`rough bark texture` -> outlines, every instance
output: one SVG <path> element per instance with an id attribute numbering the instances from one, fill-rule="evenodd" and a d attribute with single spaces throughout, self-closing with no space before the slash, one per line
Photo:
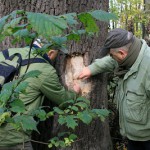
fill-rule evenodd
<path id="1" fill-rule="evenodd" d="M 92 9 L 101 9 L 107 11 L 108 9 L 108 0 L 50 0 L 0 0 L 0 16 L 3 16 L 17 9 L 21 9 L 29 11 L 38 12 L 43 12 L 48 14 L 55 15 L 63 14 L 73 12 L 79 13 L 84 11 L 88 11 Z M 68 70 L 66 67 L 68 62 L 75 58 L 82 57 L 82 67 L 90 64 L 96 58 L 101 57 L 99 52 L 102 45 L 106 37 L 107 31 L 107 23 L 101 22 L 99 23 L 100 31 L 99 36 L 90 38 L 82 37 L 81 41 L 77 43 L 74 42 L 68 43 L 69 51 L 69 55 L 66 56 L 62 54 L 59 55 L 56 65 L 57 70 L 61 80 L 64 85 L 67 85 L 66 80 L 66 73 Z M 98 119 L 88 126 L 80 124 L 76 132 L 78 135 L 80 140 L 74 144 L 72 148 L 65 148 L 65 150 L 111 150 L 112 146 L 109 131 L 108 120 L 102 123 Z M 91 85 L 90 88 L 91 91 L 84 94 L 91 100 L 92 108 L 107 108 L 107 92 L 106 87 L 107 83 L 107 79 L 106 75 L 101 74 L 93 77 L 87 81 Z M 51 120 L 39 125 L 39 129 L 42 133 L 42 137 L 37 134 L 34 135 L 34 139 L 38 140 L 47 141 L 49 138 L 50 133 L 54 135 L 59 131 L 63 130 L 57 123 L 56 118 L 54 118 L 54 122 Z M 9 39 L 0 44 L 0 49 L 4 49 L 12 46 Z M 44 150 L 48 149 L 47 146 L 40 144 L 34 144 L 34 150 Z M 52 127 L 50 124 L 53 122 Z M 82 68 L 78 69 L 81 70 Z M 48 102 L 45 103 L 48 104 Z"/>

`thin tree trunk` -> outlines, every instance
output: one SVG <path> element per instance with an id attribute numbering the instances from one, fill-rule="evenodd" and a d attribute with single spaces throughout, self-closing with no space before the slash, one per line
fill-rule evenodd
<path id="1" fill-rule="evenodd" d="M 142 24 L 142 38 L 144 38 L 149 46 L 150 46 L 150 17 L 145 18 L 148 20 L 149 18 L 149 21 L 144 21 Z M 148 15 L 150 11 L 150 1 L 146 0 L 144 0 L 144 10 Z"/>

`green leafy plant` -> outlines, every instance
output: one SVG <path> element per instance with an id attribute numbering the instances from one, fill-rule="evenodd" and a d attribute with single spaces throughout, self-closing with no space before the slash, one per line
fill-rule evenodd
<path id="1" fill-rule="evenodd" d="M 72 143 L 76 141 L 78 137 L 77 136 L 76 134 L 73 134 L 76 128 L 78 127 L 79 123 L 79 122 L 83 122 L 85 124 L 89 125 L 94 119 L 98 118 L 102 121 L 104 121 L 107 116 L 109 115 L 109 111 L 106 109 L 91 109 L 90 105 L 90 101 L 83 97 L 80 97 L 75 100 L 71 100 L 64 103 L 58 107 L 54 107 L 53 111 L 48 113 L 47 115 L 51 114 L 50 115 L 50 116 L 56 114 L 58 115 L 58 123 L 62 125 L 64 125 L 69 129 L 71 130 L 71 134 L 70 132 L 66 132 L 62 134 L 59 134 L 58 137 L 55 137 L 50 140 L 49 147 L 55 146 L 56 147 L 64 147 L 71 146 Z M 65 110 L 64 108 L 65 106 Z"/>
<path id="2" fill-rule="evenodd" d="M 25 91 L 28 84 L 26 81 L 23 81 L 27 78 L 36 77 L 40 74 L 40 71 L 36 70 L 32 71 L 31 71 L 25 74 L 21 77 L 11 82 L 4 84 L 4 85 L 0 93 L 0 126 L 4 124 L 5 123 L 11 123 L 17 130 L 21 130 L 20 129 L 24 131 L 29 130 L 36 130 L 37 132 L 37 124 L 35 120 L 34 121 L 34 116 L 25 113 L 26 111 L 24 103 L 19 98 L 19 94 L 22 93 L 26 94 Z M 28 122 L 30 122 L 30 126 L 29 127 Z"/>
<path id="3" fill-rule="evenodd" d="M 17 10 L 0 19 L 0 42 L 4 40 L 9 36 L 13 39 L 12 43 L 14 44 L 23 40 L 25 41 L 27 45 L 30 45 L 30 52 L 31 50 L 34 39 L 38 38 L 42 39 L 43 47 L 38 49 L 37 53 L 44 53 L 50 48 L 60 48 L 65 51 L 67 41 L 72 40 L 79 41 L 82 34 L 85 34 L 89 36 L 96 34 L 99 30 L 99 28 L 96 24 L 97 20 L 102 21 L 108 21 L 112 19 L 117 19 L 116 15 L 100 10 L 95 10 L 78 14 L 74 13 L 70 13 L 62 15 L 57 16 L 49 15 L 43 13 L 39 13 L 29 12 L 22 10 Z M 37 127 L 37 123 L 55 115 L 56 113 L 58 116 L 58 123 L 65 126 L 71 130 L 71 132 L 59 133 L 58 137 L 53 137 L 48 144 L 49 148 L 54 147 L 64 147 L 71 146 L 72 143 L 76 141 L 78 137 L 73 133 L 80 121 L 86 124 L 90 124 L 93 119 L 98 118 L 102 121 L 108 116 L 109 112 L 105 109 L 90 109 L 90 101 L 85 98 L 81 97 L 75 100 L 71 100 L 64 103 L 58 107 L 54 107 L 53 111 L 46 113 L 41 107 L 31 112 L 26 113 L 26 109 L 24 103 L 19 98 L 19 94 L 22 93 L 26 94 L 26 88 L 29 84 L 23 80 L 27 78 L 36 77 L 41 73 L 37 71 L 27 73 L 18 79 L 4 85 L 1 91 L 0 96 L 0 126 L 6 123 L 12 124 L 17 130 L 23 131 L 30 131 L 34 130 L 38 132 Z M 84 28 L 78 29 L 79 24 Z M 30 126 L 29 126 L 28 122 L 30 122 Z"/>
<path id="4" fill-rule="evenodd" d="M 63 132 L 59 134 L 58 133 L 58 137 L 55 137 L 51 139 L 49 144 L 48 145 L 49 148 L 54 147 L 52 146 L 58 147 L 62 147 L 63 148 L 68 146 L 72 146 L 71 145 L 77 138 L 77 136 L 76 135 L 69 132 Z"/>
<path id="5" fill-rule="evenodd" d="M 49 15 L 42 13 L 27 12 L 22 10 L 18 10 L 14 11 L 8 15 L 0 19 L 0 41 L 2 41 L 8 36 L 10 36 L 14 39 L 13 42 L 14 43 L 22 41 L 24 39 L 27 44 L 30 44 L 33 39 L 40 37 L 43 41 L 48 47 L 52 47 L 62 48 L 66 46 L 66 42 L 69 40 L 80 40 L 80 36 L 83 34 L 93 34 L 98 32 L 99 28 L 96 23 L 97 20 L 104 21 L 108 21 L 111 19 L 117 19 L 117 17 L 113 14 L 100 10 L 96 10 L 88 12 L 86 12 L 78 14 L 74 13 L 70 13 L 58 16 Z M 83 24 L 83 29 L 78 29 L 77 26 L 79 23 Z M 45 47 L 46 51 L 47 47 Z"/>

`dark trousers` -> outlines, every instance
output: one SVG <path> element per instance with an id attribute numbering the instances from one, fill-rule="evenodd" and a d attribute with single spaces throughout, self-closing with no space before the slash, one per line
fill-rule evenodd
<path id="1" fill-rule="evenodd" d="M 127 150 L 150 150 L 150 140 L 148 141 L 136 141 L 128 140 L 128 145 Z"/>
<path id="2" fill-rule="evenodd" d="M 4 147 L 0 147 L 0 150 L 33 150 L 31 142 L 25 142 L 24 144 L 22 143 L 23 144 L 18 144 L 15 146 Z"/>

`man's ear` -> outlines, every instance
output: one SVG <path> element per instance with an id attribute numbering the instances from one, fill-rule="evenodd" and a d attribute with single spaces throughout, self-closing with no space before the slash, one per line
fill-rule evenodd
<path id="1" fill-rule="evenodd" d="M 51 60 L 53 58 L 54 52 L 56 50 L 51 50 L 48 52 L 48 56 Z"/>
<path id="2" fill-rule="evenodd" d="M 118 52 L 120 53 L 123 59 L 127 56 L 128 52 L 122 49 L 121 48 Z"/>
<path id="3" fill-rule="evenodd" d="M 50 50 L 48 53 L 48 57 L 52 60 L 53 60 L 57 57 L 58 51 L 59 50 Z"/>

